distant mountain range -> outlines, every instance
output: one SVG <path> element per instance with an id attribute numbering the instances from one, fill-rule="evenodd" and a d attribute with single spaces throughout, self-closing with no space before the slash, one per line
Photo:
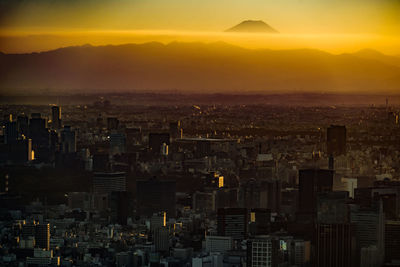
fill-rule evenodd
<path id="1" fill-rule="evenodd" d="M 250 32 L 257 33 L 255 32 L 262 33 L 278 33 L 278 31 L 277 31 L 269 25 L 263 21 L 259 20 L 246 20 L 231 28 L 225 31 L 228 32 Z"/>
<path id="2" fill-rule="evenodd" d="M 400 89 L 400 57 L 388 56 L 372 50 L 365 50 L 352 54 L 335 55 L 317 50 L 308 49 L 292 50 L 257 50 L 247 49 L 223 43 L 175 43 L 165 45 L 160 43 L 131 44 L 112 46 L 86 46 L 67 47 L 45 52 L 26 54 L 0 54 L 0 93 L 9 94 L 17 91 L 32 92 L 45 89 L 56 92 L 116 92 L 165 91 L 210 93 L 211 92 L 239 92 L 278 93 L 283 92 L 386 93 L 398 93 Z"/>

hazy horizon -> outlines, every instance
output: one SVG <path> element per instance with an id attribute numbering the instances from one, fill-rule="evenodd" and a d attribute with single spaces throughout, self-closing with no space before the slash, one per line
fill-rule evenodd
<path id="1" fill-rule="evenodd" d="M 92 0 L 40 0 L 36 1 L 16 0 L 0 0 L 0 51 L 4 53 L 0 75 L 1 79 L 0 90 L 40 90 L 48 88 L 52 90 L 117 91 L 176 90 L 182 92 L 264 92 L 273 93 L 288 92 L 355 93 L 380 94 L 395 93 L 399 91 L 400 78 L 400 23 L 397 16 L 400 10 L 400 0 L 351 0 L 347 1 L 289 0 L 276 1 L 266 0 L 204 1 L 200 2 L 177 0 L 164 1 Z M 224 32 L 246 20 L 261 20 L 280 33 Z M 28 53 L 50 51 L 67 47 L 81 47 L 82 51 L 62 51 L 58 54 L 50 53 L 30 57 Z M 147 44 L 151 42 L 159 42 L 165 46 L 139 48 L 137 44 Z M 129 49 L 120 52 L 116 46 L 134 44 Z M 212 44 L 222 42 L 228 45 L 219 48 Z M 174 43 L 183 44 L 178 49 L 172 48 Z M 82 48 L 86 44 L 93 45 L 92 49 Z M 22 54 L 19 58 L 8 54 Z M 242 49 L 231 49 L 231 44 Z M 107 46 L 115 46 L 107 51 Z M 205 44 L 196 47 L 196 43 Z"/>

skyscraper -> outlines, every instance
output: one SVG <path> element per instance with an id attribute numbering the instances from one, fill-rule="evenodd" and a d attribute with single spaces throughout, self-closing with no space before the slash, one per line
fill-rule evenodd
<path id="1" fill-rule="evenodd" d="M 346 127 L 344 126 L 332 125 L 327 129 L 327 151 L 328 155 L 335 156 L 337 156 L 342 155 L 346 153 Z"/>
<path id="2" fill-rule="evenodd" d="M 45 161 L 48 159 L 49 155 L 50 138 L 49 131 L 46 127 L 46 119 L 42 118 L 40 113 L 32 113 L 31 118 L 29 121 L 29 136 L 32 140 L 32 149 L 35 153 L 35 158 L 41 161 Z"/>
<path id="3" fill-rule="evenodd" d="M 51 110 L 52 110 L 52 129 L 60 129 L 61 127 L 61 107 L 57 106 L 53 106 Z"/>
<path id="4" fill-rule="evenodd" d="M 37 224 L 35 227 L 35 237 L 36 247 L 41 248 L 48 250 L 50 249 L 50 224 Z"/>
<path id="5" fill-rule="evenodd" d="M 308 221 L 313 221 L 316 219 L 317 205 L 317 199 L 318 193 L 323 192 L 328 192 L 332 191 L 333 181 L 333 170 L 311 169 L 299 170 L 299 206 L 298 215 L 307 220 Z"/>
<path id="6" fill-rule="evenodd" d="M 244 240 L 247 236 L 247 208 L 222 208 L 218 209 L 217 220 L 217 227 L 218 235 L 223 236 L 229 236 L 237 240 Z"/>
<path id="7" fill-rule="evenodd" d="M 61 151 L 64 153 L 72 153 L 76 152 L 76 134 L 74 130 L 72 130 L 70 126 L 64 126 L 63 130 L 61 132 Z"/>
<path id="8" fill-rule="evenodd" d="M 150 133 L 149 136 L 149 148 L 151 152 L 152 153 L 157 155 L 161 153 L 161 149 L 163 144 L 170 145 L 170 134 L 168 133 Z"/>
<path id="9" fill-rule="evenodd" d="M 175 217 L 176 211 L 176 182 L 169 180 L 160 180 L 154 177 L 147 180 L 136 180 L 137 190 L 137 210 L 140 215 L 150 216 L 155 213 L 162 212 L 167 212 L 167 216 L 171 217 Z"/>
<path id="10" fill-rule="evenodd" d="M 353 261 L 355 254 L 355 249 L 354 226 L 350 224 L 346 223 L 347 224 L 317 224 L 316 245 L 316 249 L 317 253 L 316 258 L 317 266 L 332 267 L 351 267 L 355 265 Z"/>
<path id="11" fill-rule="evenodd" d="M 362 266 L 363 261 L 363 257 L 362 252 L 368 252 L 373 248 L 375 252 L 374 258 L 376 258 L 376 267 L 383 263 L 384 253 L 385 224 L 382 203 L 375 203 L 372 207 L 368 208 L 360 207 L 356 205 L 351 205 L 350 219 L 352 223 L 357 226 L 355 231 L 357 240 L 357 248 L 359 264 Z"/>
<path id="12" fill-rule="evenodd" d="M 110 134 L 110 154 L 112 155 L 125 153 L 126 149 L 126 138 L 125 134 L 121 133 L 114 132 Z"/>
<path id="13" fill-rule="evenodd" d="M 93 191 L 96 193 L 102 193 L 121 192 L 126 191 L 126 174 L 123 172 L 106 173 L 102 172 L 95 172 L 93 178 Z"/>
<path id="14" fill-rule="evenodd" d="M 21 115 L 17 117 L 17 126 L 19 135 L 25 135 L 23 136 L 28 137 L 29 132 L 29 128 L 28 117 L 24 115 Z"/>

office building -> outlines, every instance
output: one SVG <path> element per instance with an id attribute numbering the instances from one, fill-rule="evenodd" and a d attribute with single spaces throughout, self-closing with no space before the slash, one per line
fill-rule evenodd
<path id="1" fill-rule="evenodd" d="M 317 224 L 316 243 L 316 266 L 333 267 L 351 267 L 355 265 L 354 261 L 356 252 L 355 247 L 354 226 L 350 224 Z"/>
<path id="2" fill-rule="evenodd" d="M 205 240 L 206 248 L 206 252 L 213 253 L 224 253 L 228 251 L 233 249 L 233 241 L 232 237 L 226 236 L 206 236 Z"/>
<path id="3" fill-rule="evenodd" d="M 126 152 L 126 138 L 125 134 L 121 133 L 114 132 L 110 134 L 110 154 L 112 155 L 121 154 Z"/>
<path id="4" fill-rule="evenodd" d="M 289 247 L 290 255 L 290 259 L 289 259 L 291 264 L 297 266 L 304 266 L 304 265 L 309 263 L 311 259 L 311 243 L 312 242 L 303 240 L 296 239 L 291 241 L 290 244 L 290 249 Z"/>
<path id="5" fill-rule="evenodd" d="M 333 181 L 333 170 L 311 169 L 299 170 L 299 209 L 298 214 L 300 219 L 309 221 L 313 221 L 316 219 L 317 205 L 317 199 L 318 193 L 324 192 L 328 192 L 332 191 Z"/>
<path id="6" fill-rule="evenodd" d="M 385 224 L 385 240 L 384 238 L 385 244 L 385 262 L 400 261 L 400 221 L 387 220 Z"/>
<path id="7" fill-rule="evenodd" d="M 163 144 L 170 145 L 170 134 L 168 133 L 150 133 L 149 136 L 149 148 L 150 152 L 157 155 L 161 154 L 161 151 Z"/>
<path id="8" fill-rule="evenodd" d="M 18 139 L 18 133 L 17 122 L 13 121 L 8 121 L 5 123 L 4 142 L 6 144 L 11 144 L 15 143 Z"/>
<path id="9" fill-rule="evenodd" d="M 264 209 L 258 208 L 260 209 L 251 209 L 250 212 L 250 219 L 248 227 L 249 234 L 253 236 L 269 234 L 271 229 L 271 211 L 268 209 Z"/>
<path id="10" fill-rule="evenodd" d="M 344 126 L 332 125 L 327 130 L 327 151 L 328 155 L 333 156 L 337 156 L 341 155 L 346 154 L 346 127 Z"/>
<path id="11" fill-rule="evenodd" d="M 156 251 L 161 252 L 165 252 L 169 251 L 169 231 L 167 227 L 163 226 L 154 230 L 153 234 L 154 236 L 154 243 Z"/>
<path id="12" fill-rule="evenodd" d="M 236 240 L 244 240 L 247 236 L 247 209 L 243 208 L 224 208 L 222 209 L 218 209 L 217 220 L 217 227 L 218 235 L 223 236 L 227 236 L 231 237 Z"/>
<path id="13" fill-rule="evenodd" d="M 35 226 L 35 241 L 36 247 L 48 250 L 50 249 L 50 224 L 38 224 L 36 225 Z"/>
<path id="14" fill-rule="evenodd" d="M 113 117 L 108 117 L 107 120 L 107 128 L 109 131 L 114 130 L 118 130 L 119 124 L 119 120 L 117 118 Z"/>
<path id="15" fill-rule="evenodd" d="M 364 248 L 364 251 L 368 252 L 370 248 L 375 247 L 374 252 L 376 254 L 377 262 L 377 266 L 383 263 L 384 255 L 385 222 L 383 210 L 382 203 L 377 203 L 370 208 L 366 208 L 355 205 L 350 205 L 350 223 L 357 225 L 355 230 L 357 241 L 357 250 L 358 254 L 357 259 L 359 264 L 363 258 L 361 252 Z"/>
<path id="16" fill-rule="evenodd" d="M 266 236 L 264 237 L 259 237 L 255 239 L 252 239 L 247 242 L 247 265 L 245 266 L 252 267 L 271 267 L 273 266 L 272 262 L 273 252 L 272 244 L 272 240 L 270 237 Z"/>
<path id="17" fill-rule="evenodd" d="M 104 172 L 95 172 L 93 176 L 93 189 L 94 193 L 100 193 L 98 194 L 116 192 L 121 192 L 126 191 L 126 174 L 123 172 L 110 172 L 112 173 Z"/>
<path id="18" fill-rule="evenodd" d="M 162 212 L 167 212 L 167 217 L 175 217 L 176 211 L 176 182 L 169 180 L 160 180 L 155 177 L 147 180 L 136 180 L 137 190 L 137 208 L 138 214 L 147 216 L 151 216 L 155 213 Z"/>
<path id="19" fill-rule="evenodd" d="M 57 106 L 53 106 L 51 109 L 52 115 L 52 129 L 60 129 L 61 127 L 61 107 Z"/>
<path id="20" fill-rule="evenodd" d="M 34 156 L 32 152 L 32 140 L 30 139 L 23 139 L 19 140 L 16 140 L 13 144 L 9 144 L 8 150 L 9 154 L 8 153 L 9 160 L 10 160 L 14 163 L 20 163 L 20 164 L 28 162 L 33 160 Z"/>
<path id="21" fill-rule="evenodd" d="M 19 115 L 21 116 L 17 116 L 17 126 L 19 135 L 22 136 L 28 137 L 29 133 L 29 122 L 28 117 L 24 115 Z"/>
<path id="22" fill-rule="evenodd" d="M 133 197 L 131 193 L 126 191 L 115 191 L 110 193 L 109 200 L 109 206 L 111 210 L 111 219 L 113 223 L 116 223 L 122 225 L 126 225 L 127 223 L 128 216 L 132 216 L 133 208 L 134 210 L 133 203 Z"/>
<path id="23" fill-rule="evenodd" d="M 349 195 L 347 191 L 335 191 L 329 192 L 318 193 L 317 200 L 317 222 L 321 224 L 344 224 L 349 222 L 349 211 L 348 207 Z"/>
<path id="24" fill-rule="evenodd" d="M 40 113 L 32 113 L 31 118 L 29 121 L 29 138 L 32 139 L 32 149 L 35 154 L 35 159 L 42 161 L 47 161 L 49 157 L 50 138 L 49 131 L 46 127 L 47 127 L 46 119 L 42 118 Z"/>
<path id="25" fill-rule="evenodd" d="M 72 153 L 76 152 L 76 134 L 74 130 L 72 130 L 70 126 L 64 126 L 63 130 L 61 132 L 61 152 L 66 153 Z"/>

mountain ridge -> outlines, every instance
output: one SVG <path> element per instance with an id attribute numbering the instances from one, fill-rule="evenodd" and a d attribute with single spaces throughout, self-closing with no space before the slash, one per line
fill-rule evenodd
<path id="1" fill-rule="evenodd" d="M 47 88 L 54 90 L 81 90 L 85 92 L 91 92 L 111 90 L 115 91 L 174 90 L 185 92 L 280 92 L 369 92 L 375 90 L 379 92 L 396 92 L 400 83 L 400 67 L 387 61 L 386 55 L 381 56 L 383 60 L 363 58 L 356 54 L 335 55 L 323 51 L 311 49 L 281 50 L 257 49 L 248 49 L 220 42 L 210 44 L 175 42 L 167 44 L 152 42 L 153 43 L 98 46 L 78 46 L 61 48 L 44 52 L 27 54 L 0 54 L 0 92 L 12 88 L 31 90 Z"/>

